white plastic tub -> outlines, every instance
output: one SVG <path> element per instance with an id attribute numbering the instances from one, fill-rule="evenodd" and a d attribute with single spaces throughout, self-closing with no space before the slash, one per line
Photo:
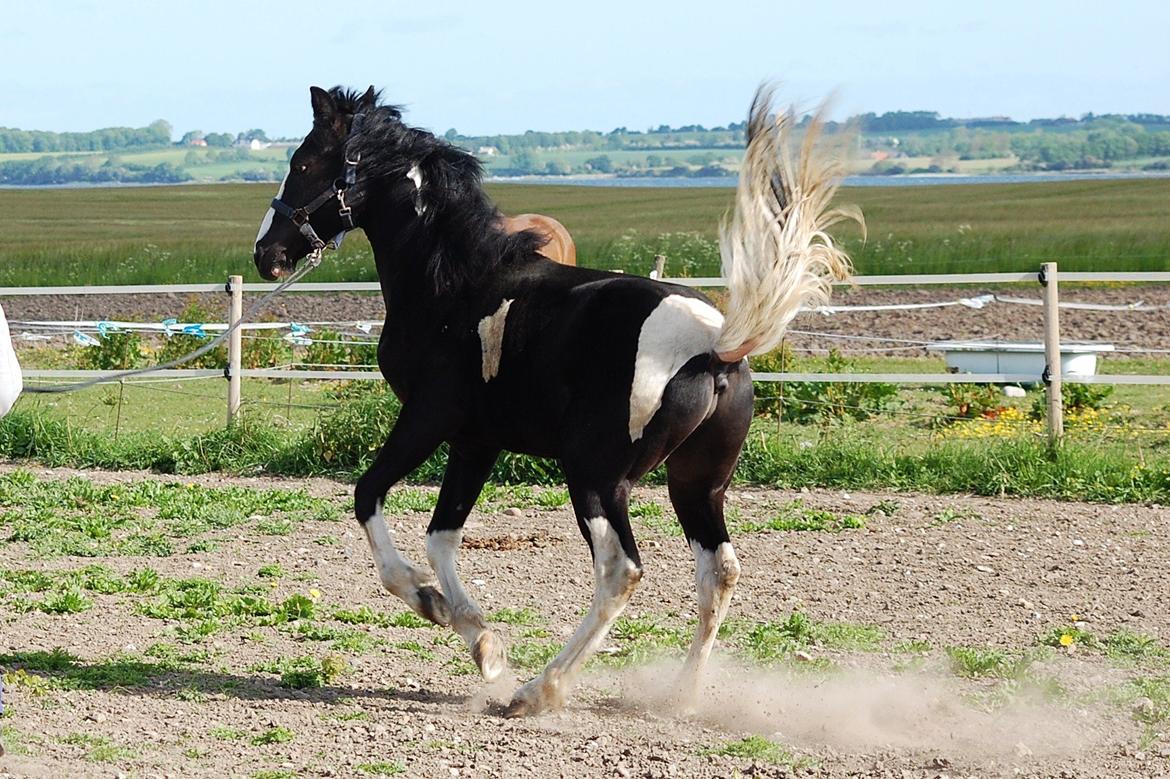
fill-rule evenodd
<path id="1" fill-rule="evenodd" d="M 928 351 L 941 352 L 950 372 L 1016 374 L 1034 376 L 1036 381 L 1040 381 L 1046 364 L 1044 344 L 1039 342 L 1021 342 L 984 340 L 980 341 L 950 341 L 936 342 L 927 346 Z M 1061 342 L 1061 375 L 1076 375 L 1091 376 L 1096 374 L 1098 354 L 1115 350 L 1113 344 L 1084 342 Z"/>

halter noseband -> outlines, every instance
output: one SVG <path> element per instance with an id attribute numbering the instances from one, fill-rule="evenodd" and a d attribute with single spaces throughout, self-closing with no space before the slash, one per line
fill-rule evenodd
<path id="1" fill-rule="evenodd" d="M 355 183 L 360 154 L 351 159 L 348 150 L 349 143 L 356 134 L 364 118 L 363 112 L 353 116 L 346 146 L 344 174 L 335 180 L 331 186 L 307 204 L 298 208 L 294 208 L 283 202 L 279 197 L 272 200 L 271 206 L 275 212 L 289 219 L 310 244 L 309 258 L 316 260 L 327 247 L 339 248 L 346 232 L 356 227 L 352 214 L 352 208 L 346 201 L 346 193 Z M 345 228 L 329 242 L 322 240 L 310 222 L 310 216 L 335 197 L 340 205 L 338 213 Z"/>

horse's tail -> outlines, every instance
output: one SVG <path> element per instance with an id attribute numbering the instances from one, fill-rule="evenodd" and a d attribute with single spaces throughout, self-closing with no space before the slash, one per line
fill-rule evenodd
<path id="1" fill-rule="evenodd" d="M 844 169 L 839 156 L 818 140 L 824 125 L 824 105 L 807 125 L 798 154 L 790 147 L 790 134 L 794 119 L 791 111 L 772 115 L 773 88 L 765 83 L 757 91 L 749 114 L 746 152 L 739 176 L 734 208 L 720 224 L 720 249 L 723 273 L 729 289 L 728 311 L 715 350 L 724 362 L 735 362 L 750 354 L 762 354 L 777 347 L 789 323 L 806 301 L 822 303 L 828 299 L 832 281 L 848 279 L 852 267 L 847 253 L 833 242 L 826 229 L 839 222 L 852 219 L 865 229 L 860 209 L 852 206 L 829 208 Z"/>

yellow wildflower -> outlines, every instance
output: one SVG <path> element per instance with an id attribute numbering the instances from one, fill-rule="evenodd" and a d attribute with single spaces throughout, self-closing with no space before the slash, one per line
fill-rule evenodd
<path id="1" fill-rule="evenodd" d="M 1067 647 L 1076 642 L 1074 636 L 1068 633 L 1065 633 L 1060 636 L 1059 642 L 1062 647 Z"/>

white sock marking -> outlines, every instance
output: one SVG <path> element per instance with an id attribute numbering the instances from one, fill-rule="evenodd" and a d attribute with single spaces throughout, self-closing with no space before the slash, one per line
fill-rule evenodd
<path id="1" fill-rule="evenodd" d="M 473 645 L 485 628 L 484 617 L 481 609 L 470 597 L 463 586 L 456 569 L 456 560 L 463 536 L 462 528 L 429 532 L 426 537 L 426 544 L 428 559 L 451 609 L 453 618 L 452 627 L 469 645 Z"/>
<path id="2" fill-rule="evenodd" d="M 715 308 L 700 300 L 680 295 L 672 295 L 663 299 L 643 323 L 639 338 L 630 398 L 629 433 L 631 442 L 639 441 L 646 426 L 660 407 L 665 387 L 683 365 L 697 355 L 711 351 L 720 333 L 723 317 Z"/>
<path id="3" fill-rule="evenodd" d="M 421 572 L 416 568 L 398 552 L 382 511 L 382 502 L 378 501 L 376 512 L 365 522 L 363 527 L 373 554 L 376 568 L 385 588 L 404 600 L 413 607 L 418 603 L 417 588 L 425 582 Z"/>
<path id="4" fill-rule="evenodd" d="M 275 210 L 270 206 L 262 221 L 254 243 L 254 247 L 258 245 L 261 240 L 271 227 L 275 214 Z M 279 187 L 274 199 L 280 200 L 283 196 L 287 180 L 289 174 L 287 172 Z"/>
<path id="5" fill-rule="evenodd" d="M 497 375 L 502 354 L 502 346 L 506 317 L 514 299 L 504 299 L 495 313 L 482 318 L 478 325 L 478 333 L 481 341 L 482 359 L 482 376 L 485 383 L 489 381 Z"/>
<path id="6" fill-rule="evenodd" d="M 709 657 L 720 624 L 726 615 L 740 570 L 740 565 L 730 542 L 723 542 L 713 551 L 705 549 L 696 541 L 692 540 L 689 544 L 695 559 L 696 569 L 695 573 L 699 619 L 695 637 L 689 651 L 686 664 L 690 673 L 696 678 Z"/>
<path id="7" fill-rule="evenodd" d="M 586 521 L 592 539 L 594 559 L 595 591 L 590 610 L 580 626 L 561 651 L 538 677 L 521 687 L 515 695 L 522 700 L 535 697 L 541 700 L 542 706 L 559 705 L 571 687 L 581 667 L 595 651 L 625 607 L 640 576 L 639 570 L 627 556 L 616 533 L 606 518 L 600 517 Z"/>

